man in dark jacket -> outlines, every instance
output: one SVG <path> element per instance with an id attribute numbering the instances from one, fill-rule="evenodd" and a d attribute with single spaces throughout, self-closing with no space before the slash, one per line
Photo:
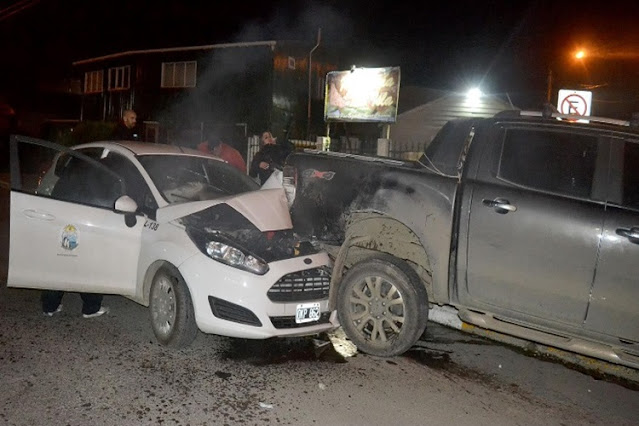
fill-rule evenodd
<path id="1" fill-rule="evenodd" d="M 276 168 L 281 168 L 285 165 L 285 160 L 292 151 L 290 144 L 282 145 L 278 144 L 270 132 L 267 131 L 262 134 L 262 148 L 254 155 L 249 172 L 249 176 L 259 179 L 259 183 L 263 185 Z"/>
<path id="2" fill-rule="evenodd" d="M 121 119 L 114 130 L 112 137 L 113 140 L 141 140 L 139 131 L 136 125 L 137 123 L 137 114 L 132 110 L 128 109 L 124 111 Z"/>

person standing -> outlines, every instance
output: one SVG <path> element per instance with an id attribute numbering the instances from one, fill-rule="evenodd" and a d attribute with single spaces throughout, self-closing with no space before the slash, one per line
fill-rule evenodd
<path id="1" fill-rule="evenodd" d="M 251 166 L 249 172 L 249 176 L 258 179 L 260 184 L 263 185 L 276 168 L 282 168 L 288 155 L 293 151 L 290 147 L 279 145 L 271 132 L 267 131 L 262 133 L 261 139 L 262 147 L 254 156 L 251 162 Z"/>
<path id="2" fill-rule="evenodd" d="M 131 109 L 128 109 L 124 111 L 121 119 L 116 126 L 112 135 L 112 139 L 117 140 L 132 140 L 137 141 L 141 140 L 139 130 L 137 127 L 137 115 L 135 111 Z"/>
<path id="3" fill-rule="evenodd" d="M 243 173 L 247 173 L 246 163 L 239 151 L 229 144 L 224 141 L 221 137 L 211 136 L 208 140 L 208 148 L 213 155 L 221 158 Z"/>
<path id="4" fill-rule="evenodd" d="M 103 294 L 85 293 L 80 293 L 83 303 L 82 312 L 83 318 L 92 318 L 100 316 L 109 312 L 109 308 L 105 306 L 102 306 Z M 64 291 L 52 290 L 44 290 L 41 295 L 41 298 L 43 314 L 50 317 L 62 311 L 62 299 L 64 295 Z"/>

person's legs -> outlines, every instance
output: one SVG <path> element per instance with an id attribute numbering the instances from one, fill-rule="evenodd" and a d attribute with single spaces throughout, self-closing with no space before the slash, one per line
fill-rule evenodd
<path id="1" fill-rule="evenodd" d="M 103 294 L 85 293 L 80 293 L 83 302 L 82 313 L 84 315 L 91 315 L 97 313 L 100 309 L 103 298 Z"/>
<path id="2" fill-rule="evenodd" d="M 59 311 L 61 308 L 61 302 L 64 295 L 64 291 L 50 290 L 44 290 L 41 294 L 42 309 L 45 314 L 52 314 Z"/>

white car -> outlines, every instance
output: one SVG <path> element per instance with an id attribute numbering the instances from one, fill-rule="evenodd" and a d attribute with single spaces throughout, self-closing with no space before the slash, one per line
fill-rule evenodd
<path id="1" fill-rule="evenodd" d="M 48 142 L 21 136 L 11 136 L 11 200 L 8 286 L 123 295 L 149 308 L 152 326 L 158 341 L 166 345 L 180 347 L 190 344 L 199 330 L 205 333 L 252 339 L 318 334 L 338 327 L 336 312 L 329 310 L 330 260 L 327 254 L 296 238 L 293 232 L 284 189 L 262 189 L 251 179 L 217 157 L 176 146 L 146 143 L 110 141 L 78 145 L 70 149 Z"/>

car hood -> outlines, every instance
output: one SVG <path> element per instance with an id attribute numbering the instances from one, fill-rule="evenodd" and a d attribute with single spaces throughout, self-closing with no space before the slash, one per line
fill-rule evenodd
<path id="1" fill-rule="evenodd" d="M 201 211 L 219 204 L 227 204 L 245 217 L 262 232 L 292 229 L 292 223 L 288 208 L 287 198 L 282 187 L 274 189 L 263 189 L 245 193 L 239 195 L 220 198 L 213 200 L 199 201 L 176 204 L 158 209 L 156 217 L 159 223 L 166 223 Z"/>

